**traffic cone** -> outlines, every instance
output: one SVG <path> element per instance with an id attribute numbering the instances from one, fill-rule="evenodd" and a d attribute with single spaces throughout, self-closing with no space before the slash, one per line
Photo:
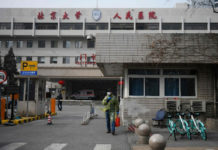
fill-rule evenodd
<path id="1" fill-rule="evenodd" d="M 48 121 L 47 125 L 52 125 L 52 118 L 50 112 L 48 115 Z"/>

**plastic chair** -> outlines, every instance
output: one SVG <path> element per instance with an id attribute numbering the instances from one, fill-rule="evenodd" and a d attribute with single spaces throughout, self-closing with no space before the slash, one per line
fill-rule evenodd
<path id="1" fill-rule="evenodd" d="M 158 121 L 158 125 L 160 128 L 160 123 L 163 122 L 166 114 L 166 113 L 167 112 L 162 109 L 161 109 L 156 113 L 156 117 L 151 119 L 154 121 Z"/>

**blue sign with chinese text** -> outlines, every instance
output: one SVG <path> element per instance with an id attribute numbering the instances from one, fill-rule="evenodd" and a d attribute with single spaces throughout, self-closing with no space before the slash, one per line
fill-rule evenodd
<path id="1" fill-rule="evenodd" d="M 37 71 L 21 71 L 21 75 L 37 75 Z"/>

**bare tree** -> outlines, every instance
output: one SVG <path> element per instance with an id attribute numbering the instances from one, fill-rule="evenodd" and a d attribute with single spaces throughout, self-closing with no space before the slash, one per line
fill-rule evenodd
<path id="1" fill-rule="evenodd" d="M 215 1 L 216 0 L 187 0 L 189 7 L 194 8 L 210 8 L 211 7 L 214 13 L 218 13 L 218 10 L 216 10 Z"/>

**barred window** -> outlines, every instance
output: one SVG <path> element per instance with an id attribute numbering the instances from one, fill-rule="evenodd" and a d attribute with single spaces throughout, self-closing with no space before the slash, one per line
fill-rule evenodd
<path id="1" fill-rule="evenodd" d="M 133 30 L 134 28 L 134 24 L 132 23 L 111 23 L 111 30 Z"/>
<path id="2" fill-rule="evenodd" d="M 187 30 L 207 30 L 207 23 L 184 23 L 184 29 Z"/>
<path id="3" fill-rule="evenodd" d="M 136 30 L 159 30 L 159 23 L 136 23 Z"/>

